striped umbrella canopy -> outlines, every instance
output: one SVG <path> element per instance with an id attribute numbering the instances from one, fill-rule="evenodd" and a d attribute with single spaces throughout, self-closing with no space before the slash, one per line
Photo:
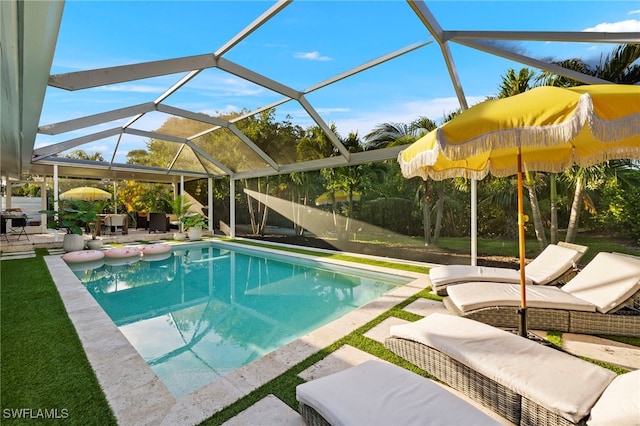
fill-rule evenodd
<path id="1" fill-rule="evenodd" d="M 522 171 L 560 172 L 574 165 L 588 167 L 612 159 L 640 159 L 640 86 L 607 84 L 579 86 L 570 88 L 544 86 L 507 98 L 486 101 L 472 107 L 426 135 L 398 154 L 398 159 L 404 176 L 408 178 L 416 176 L 438 180 L 454 177 L 481 179 L 490 173 L 496 176 L 518 175 L 518 221 L 521 282 L 521 314 L 520 333 L 526 336 L 526 308 L 524 224 Z"/>

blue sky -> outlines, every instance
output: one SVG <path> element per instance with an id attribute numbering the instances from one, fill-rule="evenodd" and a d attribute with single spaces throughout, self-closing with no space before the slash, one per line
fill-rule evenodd
<path id="1" fill-rule="evenodd" d="M 432 38 L 405 1 L 298 1 L 288 6 L 223 57 L 297 90 L 304 90 L 333 76 L 413 43 L 429 42 Z M 273 2 L 261 1 L 71 1 L 66 2 L 51 73 L 56 74 L 210 53 L 214 52 L 270 7 Z M 422 115 L 438 121 L 459 106 L 437 43 L 433 44 L 312 93 L 306 96 L 327 123 L 336 125 L 341 136 L 356 130 L 361 137 L 383 122 L 409 122 Z M 617 31 L 640 31 L 640 4 L 636 1 L 492 1 L 434 1 L 426 4 L 445 30 L 460 30 Z M 40 123 L 48 124 L 154 100 L 183 76 L 172 75 L 74 92 L 48 88 Z M 251 110 L 278 100 L 283 96 L 216 69 L 210 69 L 196 77 L 188 86 L 166 101 L 169 105 L 214 115 L 220 112 Z M 524 66 L 453 44 L 451 50 L 469 105 L 497 92 L 501 77 L 508 68 L 520 69 Z M 614 44 L 525 43 L 509 41 L 508 46 L 538 58 L 566 59 L 576 57 L 592 62 L 612 51 Z M 294 124 L 309 126 L 313 122 L 296 102 L 288 102 L 277 109 L 278 117 L 290 116 Z M 150 115 L 135 126 L 147 130 L 155 130 L 168 117 L 159 113 Z M 72 132 L 55 137 L 39 135 L 36 147 L 80 136 L 87 132 Z M 111 142 L 95 142 L 85 147 L 88 152 L 108 152 Z M 144 141 L 130 139 L 126 149 L 143 148 Z M 110 123 L 94 128 L 91 132 L 115 126 Z M 124 161 L 122 148 L 116 161 Z"/>

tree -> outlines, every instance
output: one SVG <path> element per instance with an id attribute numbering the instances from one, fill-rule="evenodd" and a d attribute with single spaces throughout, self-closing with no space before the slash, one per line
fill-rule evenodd
<path id="1" fill-rule="evenodd" d="M 68 158 L 78 159 L 83 160 L 98 161 L 105 162 L 104 158 L 101 153 L 97 152 L 90 154 L 83 150 L 75 150 L 65 156 Z"/>
<path id="2" fill-rule="evenodd" d="M 419 117 L 410 124 L 398 123 L 384 123 L 380 124 L 371 132 L 364 137 L 366 142 L 365 149 L 375 149 L 412 143 L 418 139 L 418 137 L 436 128 L 437 127 L 434 121 L 425 117 Z M 434 186 L 441 187 L 440 183 L 434 183 L 429 180 L 424 180 L 422 188 L 422 196 L 421 198 L 425 246 L 430 246 L 433 242 L 432 235 L 439 236 L 440 231 L 439 228 L 434 229 L 432 234 L 431 211 L 435 190 L 440 196 L 443 192 L 433 188 Z M 444 197 L 438 197 L 436 218 L 436 224 L 440 226 L 444 205 Z M 442 202 L 438 201 L 442 198 Z"/>
<path id="3" fill-rule="evenodd" d="M 531 88 L 531 81 L 535 76 L 535 72 L 528 68 L 522 68 L 516 76 L 514 69 L 508 69 L 506 75 L 502 76 L 502 80 L 499 86 L 500 91 L 498 95 L 499 98 L 504 98 L 523 93 Z"/>
<path id="4" fill-rule="evenodd" d="M 536 76 L 533 70 L 526 68 L 522 68 L 517 75 L 513 69 L 508 69 L 506 75 L 502 77 L 502 81 L 499 86 L 500 90 L 498 97 L 504 98 L 523 93 L 531 88 L 531 81 Z M 524 182 L 529 194 L 529 199 L 531 207 L 536 237 L 540 245 L 541 250 L 547 246 L 547 241 L 541 215 L 536 188 L 536 180 L 531 172 L 525 172 L 524 177 Z"/>
<path id="5" fill-rule="evenodd" d="M 624 44 L 618 46 L 608 55 L 600 59 L 599 63 L 594 67 L 577 58 L 556 62 L 557 65 L 619 84 L 637 84 L 640 80 L 640 66 L 637 62 L 640 58 L 640 45 L 634 44 Z M 573 242 L 578 231 L 580 214 L 585 186 L 585 178 L 589 176 L 593 185 L 593 173 L 606 173 L 606 166 L 603 170 L 595 165 L 593 170 L 584 172 L 575 167 L 570 170 L 576 175 L 565 180 L 574 183 L 574 194 L 567 232 L 566 242 Z M 544 72 L 538 79 L 540 84 L 566 87 L 581 85 L 577 81 L 548 72 Z M 605 179 L 599 179 L 603 183 Z"/>

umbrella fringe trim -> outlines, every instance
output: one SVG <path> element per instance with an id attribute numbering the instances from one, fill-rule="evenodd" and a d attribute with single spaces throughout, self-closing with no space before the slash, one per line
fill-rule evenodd
<path id="1" fill-rule="evenodd" d="M 593 135 L 599 140 L 606 142 L 618 141 L 624 139 L 632 137 L 638 134 L 638 130 L 640 127 L 640 114 L 634 114 L 613 120 L 607 120 L 601 118 L 595 114 L 589 116 L 589 126 Z"/>
<path id="2" fill-rule="evenodd" d="M 559 173 L 565 171 L 574 164 L 584 168 L 610 160 L 640 157 L 640 147 L 618 147 L 604 152 L 600 152 L 591 156 L 578 158 L 573 155 L 569 160 L 557 163 L 541 162 L 528 162 L 522 166 L 526 170 L 530 170 L 551 173 Z M 448 169 L 440 171 L 435 171 L 427 167 L 419 167 L 415 170 L 405 172 L 403 166 L 407 163 L 401 163 L 401 167 L 405 178 L 420 177 L 425 180 L 442 180 L 459 177 L 480 180 L 490 173 L 494 176 L 499 177 L 505 177 L 517 174 L 517 165 L 496 170 L 491 165 L 490 159 L 488 166 L 484 169 L 480 171 L 475 171 L 464 169 Z"/>
<path id="3" fill-rule="evenodd" d="M 581 96 L 573 113 L 568 120 L 560 123 L 543 126 L 529 126 L 506 129 L 499 129 L 491 132 L 487 132 L 462 142 L 454 143 L 447 139 L 442 126 L 436 130 L 436 146 L 441 145 L 443 154 L 452 160 L 459 160 L 485 152 L 492 149 L 527 147 L 539 147 L 559 145 L 575 138 L 588 120 L 595 116 L 591 99 L 587 93 Z M 428 165 L 433 163 L 422 163 Z"/>
<path id="4" fill-rule="evenodd" d="M 624 159 L 640 159 L 640 147 L 617 147 L 605 152 L 600 152 L 592 155 L 574 159 L 575 164 L 584 168 L 592 166 L 606 161 Z"/>

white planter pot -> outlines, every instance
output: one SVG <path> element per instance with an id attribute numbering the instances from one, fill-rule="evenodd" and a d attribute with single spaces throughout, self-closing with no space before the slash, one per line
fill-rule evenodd
<path id="1" fill-rule="evenodd" d="M 72 234 L 65 234 L 63 240 L 63 250 L 66 252 L 79 251 L 84 249 L 85 244 L 84 239 L 82 235 Z"/>
<path id="2" fill-rule="evenodd" d="M 178 241 L 182 241 L 186 239 L 186 234 L 182 232 L 177 232 L 173 234 L 173 239 Z"/>
<path id="3" fill-rule="evenodd" d="M 100 250 L 103 246 L 103 241 L 100 239 L 91 239 L 86 242 L 87 248 L 91 250 Z"/>
<path id="4" fill-rule="evenodd" d="M 190 241 L 197 241 L 202 239 L 202 228 L 200 227 L 190 227 L 188 231 L 188 236 Z"/>

